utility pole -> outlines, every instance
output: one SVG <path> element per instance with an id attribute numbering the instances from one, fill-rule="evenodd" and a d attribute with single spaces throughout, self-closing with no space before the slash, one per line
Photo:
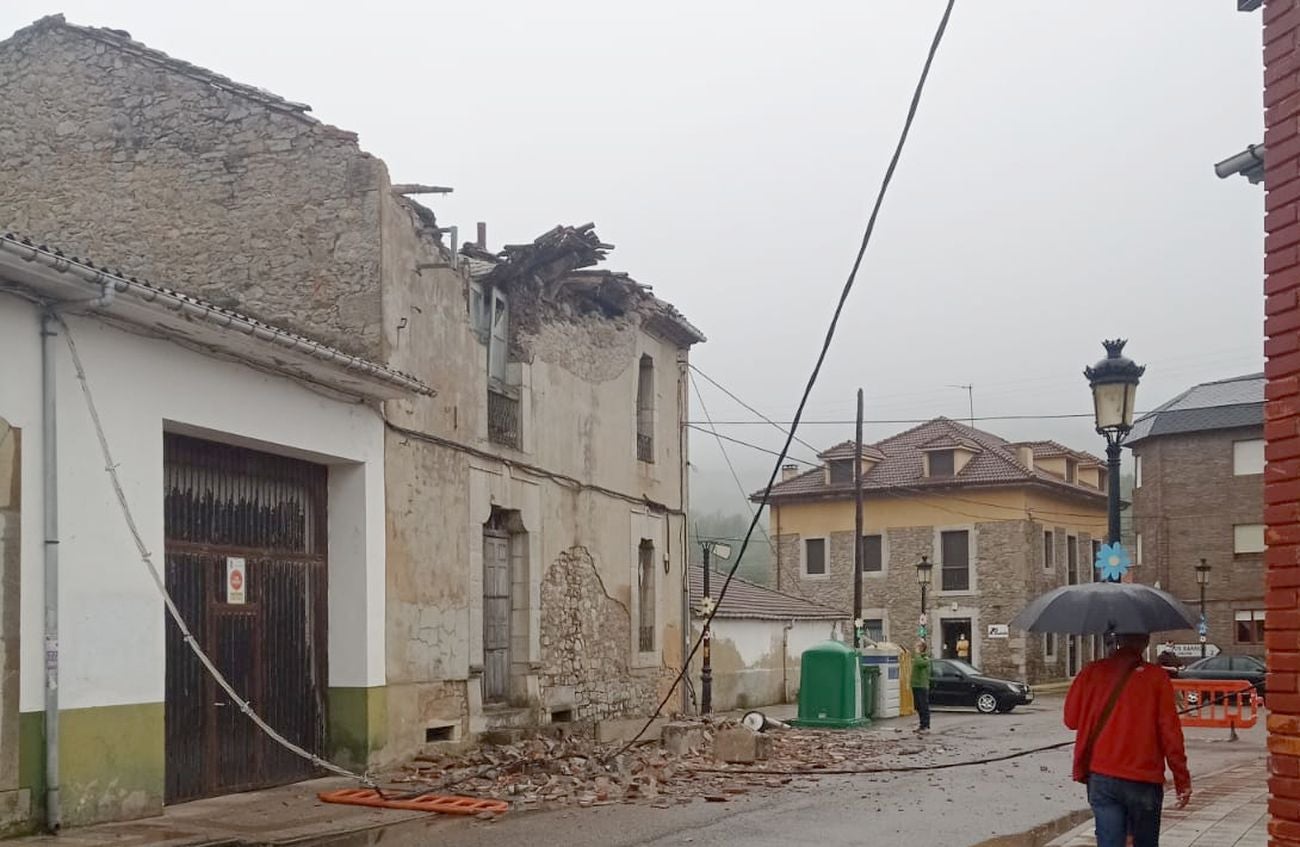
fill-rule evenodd
<path id="1" fill-rule="evenodd" d="M 709 715 L 712 711 L 711 629 L 711 608 L 708 608 L 702 630 L 701 700 L 701 714 Z M 703 570 L 703 590 L 705 606 L 711 607 L 711 560 L 712 545 L 705 542 L 702 546 Z"/>
<path id="2" fill-rule="evenodd" d="M 854 463 L 855 519 L 853 599 L 853 614 L 854 630 L 853 645 L 855 649 L 861 647 L 862 635 L 863 591 L 862 581 L 863 575 L 863 469 L 863 439 L 864 393 L 860 387 L 857 393 L 857 407 Z"/>

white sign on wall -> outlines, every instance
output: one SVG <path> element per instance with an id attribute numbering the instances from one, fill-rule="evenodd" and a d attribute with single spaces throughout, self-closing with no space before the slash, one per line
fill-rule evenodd
<path id="1" fill-rule="evenodd" d="M 226 604 L 244 604 L 246 600 L 246 568 L 245 559 L 241 557 L 227 557 Z"/>
<path id="2" fill-rule="evenodd" d="M 1199 659 L 1201 656 L 1201 649 L 1202 645 L 1199 643 L 1175 643 L 1173 647 L 1175 655 L 1181 659 Z M 1205 653 L 1206 657 L 1211 657 L 1216 655 L 1220 652 L 1220 648 L 1216 644 L 1205 643 Z M 1158 655 L 1163 647 L 1157 646 L 1154 652 Z"/>
<path id="3" fill-rule="evenodd" d="M 987 637 L 990 639 L 1005 639 L 1009 638 L 1009 625 L 989 625 L 987 631 Z"/>

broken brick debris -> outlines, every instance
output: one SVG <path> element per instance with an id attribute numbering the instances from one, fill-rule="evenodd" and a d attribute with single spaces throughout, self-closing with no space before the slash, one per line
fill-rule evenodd
<path id="1" fill-rule="evenodd" d="M 785 730 L 761 734 L 752 749 L 766 751 L 766 759 L 740 759 L 746 764 L 725 765 L 714 755 L 719 736 L 758 735 L 733 720 L 677 719 L 669 736 L 671 751 L 657 741 L 623 749 L 621 744 L 598 744 L 589 733 L 571 733 L 561 737 L 539 735 L 509 744 L 481 746 L 465 753 L 432 753 L 415 759 L 387 778 L 394 792 L 454 793 L 509 802 L 514 810 L 569 806 L 589 808 L 621 803 L 641 803 L 660 809 L 697 801 L 726 802 L 737 797 L 817 780 L 819 771 L 861 767 L 885 767 L 926 750 L 919 742 L 868 730 Z M 769 773 L 739 772 L 757 767 Z"/>

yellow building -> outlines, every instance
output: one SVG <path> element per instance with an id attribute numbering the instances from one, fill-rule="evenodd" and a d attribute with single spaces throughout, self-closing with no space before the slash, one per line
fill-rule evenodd
<path id="1" fill-rule="evenodd" d="M 930 646 L 936 656 L 957 657 L 957 642 L 967 636 L 971 663 L 989 673 L 1035 682 L 1073 675 L 1096 651 L 1090 640 L 1009 632 L 1006 623 L 1034 596 L 1059 585 L 1094 580 L 1093 560 L 1106 531 L 1106 475 L 1103 460 L 1050 441 L 1013 442 L 945 418 L 938 418 L 863 448 L 862 459 L 864 497 L 863 616 L 869 636 L 910 645 L 916 640 L 922 607 L 916 566 L 925 556 L 934 565 L 926 618 Z M 820 454 L 821 465 L 804 473 L 788 465 L 770 497 L 770 527 L 777 549 L 776 590 L 849 611 L 853 603 L 854 443 L 844 442 Z"/>

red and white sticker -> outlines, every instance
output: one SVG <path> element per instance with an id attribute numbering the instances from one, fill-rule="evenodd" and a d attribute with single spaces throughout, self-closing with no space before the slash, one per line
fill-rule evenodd
<path id="1" fill-rule="evenodd" d="M 246 600 L 246 566 L 245 559 L 241 557 L 227 557 L 226 604 L 244 604 Z"/>

